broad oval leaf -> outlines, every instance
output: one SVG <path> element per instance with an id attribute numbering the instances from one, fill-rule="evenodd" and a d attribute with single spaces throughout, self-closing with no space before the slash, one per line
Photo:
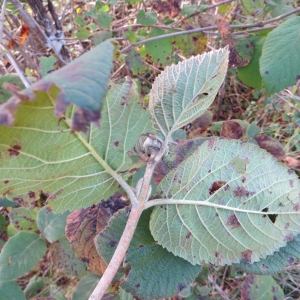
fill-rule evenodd
<path id="1" fill-rule="evenodd" d="M 266 91 L 270 94 L 276 93 L 289 86 L 295 84 L 300 77 L 300 64 L 298 63 L 300 50 L 300 16 L 288 20 L 269 33 L 264 43 L 260 60 L 260 73 L 263 79 Z"/>
<path id="2" fill-rule="evenodd" d="M 0 282 L 0 290 L 1 300 L 10 300 L 15 299 L 22 300 L 26 300 L 25 294 L 23 292 L 21 288 L 18 284 L 13 281 L 8 281 L 10 282 Z"/>
<path id="3" fill-rule="evenodd" d="M 38 227 L 36 223 L 36 219 L 38 210 L 37 208 L 29 209 L 28 209 L 24 207 L 19 207 L 15 208 L 12 208 L 9 213 L 9 217 L 10 223 L 11 224 L 19 231 L 23 230 L 28 231 L 38 232 Z"/>
<path id="4" fill-rule="evenodd" d="M 47 213 L 46 211 L 46 207 L 42 207 L 44 208 L 40 209 L 37 215 L 37 224 L 40 231 L 49 242 L 52 243 L 59 239 L 60 238 L 64 235 L 66 223 L 66 219 L 69 213 L 69 211 L 67 211 L 61 214 L 55 214 L 52 212 Z"/>
<path id="5" fill-rule="evenodd" d="M 72 296 L 72 300 L 88 300 L 90 296 L 91 295 L 100 279 L 100 278 L 101 277 L 96 274 L 88 274 L 80 280 L 76 286 L 76 288 L 73 293 Z"/>
<path id="6" fill-rule="evenodd" d="M 20 103 L 20 99 L 25 100 L 36 100 L 40 99 L 39 92 L 43 91 L 48 93 L 54 85 L 57 91 L 52 95 L 52 99 L 56 100 L 55 115 L 60 117 L 64 116 L 65 110 L 69 105 L 74 104 L 78 107 L 77 111 L 73 114 L 73 121 L 72 128 L 73 130 L 86 132 L 89 124 L 93 122 L 98 123 L 100 116 L 100 112 L 108 86 L 110 75 L 113 65 L 114 46 L 111 40 L 107 40 L 59 70 L 49 74 L 35 83 L 31 87 L 19 92 L 14 92 L 14 89 L 10 90 L 16 95 L 10 98 L 7 103 L 0 106 L 0 124 L 7 125 L 12 125 L 14 119 L 14 115 Z"/>
<path id="7" fill-rule="evenodd" d="M 151 89 L 149 107 L 151 112 L 153 123 L 159 137 L 164 140 L 166 136 L 170 136 L 174 131 L 186 125 L 204 113 L 213 101 L 224 79 L 227 69 L 229 51 L 225 48 L 216 51 L 212 51 L 186 60 L 177 64 L 166 68 L 156 79 Z"/>
<path id="8" fill-rule="evenodd" d="M 4 246 L 1 252 L 0 257 L 0 282 L 13 280 L 21 276 L 32 269 L 39 261 L 44 255 L 47 249 L 45 241 L 36 234 L 36 233 L 21 231 L 11 238 L 9 240 Z"/>
<path id="9" fill-rule="evenodd" d="M 270 154 L 254 145 L 237 141 L 214 138 L 204 143 L 174 170 L 167 174 L 157 188 L 157 192 L 163 198 L 182 200 L 183 204 L 167 205 L 156 207 L 151 216 L 150 227 L 152 234 L 159 244 L 175 254 L 188 260 L 193 264 L 201 264 L 209 262 L 219 265 L 229 264 L 242 261 L 249 263 L 258 261 L 282 247 L 296 235 L 300 232 L 300 185 L 296 175 L 279 163 Z M 193 199 L 196 205 L 186 202 Z"/>
<path id="10" fill-rule="evenodd" d="M 68 111 L 66 118 L 59 121 L 53 115 L 54 106 L 49 98 L 26 102 L 22 102 L 18 110 L 14 127 L 0 127 L 0 147 L 1 157 L 0 180 L 0 194 L 23 204 L 39 199 L 41 193 L 48 198 L 48 204 L 55 213 L 87 207 L 99 202 L 103 199 L 107 199 L 116 192 L 118 184 L 109 173 L 105 171 L 104 165 L 108 164 L 115 172 L 126 172 L 135 166 L 128 155 L 128 151 L 132 149 L 141 134 L 153 131 L 150 120 L 150 112 L 141 108 L 136 84 L 128 77 L 121 85 L 112 83 L 104 101 L 102 111 L 103 115 L 101 123 L 101 129 L 91 124 L 88 136 L 80 133 L 72 133 L 69 118 L 72 114 L 72 109 Z"/>

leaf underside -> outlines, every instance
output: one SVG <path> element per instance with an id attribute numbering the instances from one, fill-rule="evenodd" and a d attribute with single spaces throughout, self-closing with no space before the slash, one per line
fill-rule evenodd
<path id="1" fill-rule="evenodd" d="M 201 264 L 209 262 L 219 265 L 230 264 L 242 261 L 248 263 L 256 262 L 284 246 L 300 232 L 300 216 L 299 181 L 295 174 L 276 161 L 270 154 L 254 145 L 237 141 L 214 138 L 204 143 L 191 155 L 165 177 L 157 187 L 157 193 L 163 198 L 178 200 L 193 200 L 202 205 L 163 205 L 155 208 L 151 216 L 150 229 L 156 241 L 170 251 L 194 264 Z"/>
<path id="2" fill-rule="evenodd" d="M 156 79 L 152 87 L 150 94 L 149 108 L 151 112 L 152 118 L 158 137 L 164 140 L 167 135 L 171 135 L 174 131 L 186 125 L 204 113 L 213 101 L 224 79 L 227 70 L 228 60 L 228 50 L 225 48 L 217 51 L 214 51 L 193 57 L 192 58 L 166 68 Z"/>
<path id="3" fill-rule="evenodd" d="M 150 113 L 140 107 L 138 103 L 139 99 L 136 84 L 128 77 L 123 84 L 112 84 L 108 93 L 105 98 L 102 111 L 103 115 L 100 129 L 92 124 L 87 136 L 80 133 L 72 133 L 69 118 L 72 114 L 72 108 L 68 110 L 66 118 L 58 121 L 53 114 L 54 106 L 49 98 L 38 101 L 23 102 L 19 107 L 13 127 L 2 127 L 0 133 L 1 170 L 0 175 L 0 191 L 1 195 L 23 204 L 39 199 L 41 193 L 48 198 L 48 205 L 56 212 L 79 209 L 99 202 L 103 199 L 107 199 L 117 191 L 117 183 L 105 170 L 101 164 L 101 160 L 105 161 L 110 167 L 118 172 L 126 172 L 135 166 L 126 152 L 132 149 L 141 134 L 153 131 L 150 121 Z"/>

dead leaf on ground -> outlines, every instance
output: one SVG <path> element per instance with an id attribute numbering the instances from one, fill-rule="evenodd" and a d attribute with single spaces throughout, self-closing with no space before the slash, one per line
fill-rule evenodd
<path id="1" fill-rule="evenodd" d="M 260 135 L 254 138 L 254 139 L 258 144 L 260 148 L 264 149 L 268 152 L 272 154 L 273 156 L 279 160 L 283 160 L 285 157 L 285 153 L 281 144 L 276 140 L 266 135 Z"/>
<path id="2" fill-rule="evenodd" d="M 220 132 L 220 136 L 230 139 L 239 139 L 243 137 L 244 133 L 244 131 L 240 124 L 234 121 L 225 121 L 222 125 L 221 131 Z"/>
<path id="3" fill-rule="evenodd" d="M 167 16 L 171 18 L 171 19 L 176 17 L 180 12 L 181 0 L 170 0 L 166 1 L 158 0 L 154 0 L 152 4 L 153 9 L 164 16 Z"/>

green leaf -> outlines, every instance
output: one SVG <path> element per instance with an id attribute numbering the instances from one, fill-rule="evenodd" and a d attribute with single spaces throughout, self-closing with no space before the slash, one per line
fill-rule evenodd
<path id="1" fill-rule="evenodd" d="M 289 12 L 293 10 L 293 1 L 289 0 L 272 0 L 272 1 L 275 6 L 271 12 L 272 13 L 270 13 L 273 18 L 278 16 Z M 282 19 L 285 20 L 295 17 L 296 16 L 292 15 Z"/>
<path id="2" fill-rule="evenodd" d="M 299 193 L 300 183 L 296 175 L 274 159 L 270 154 L 254 145 L 237 141 L 214 138 L 204 143 L 175 169 L 168 173 L 157 187 L 157 193 L 162 198 L 181 200 L 181 204 L 156 206 L 152 214 L 150 224 L 151 232 L 158 243 L 174 254 L 188 260 L 193 264 L 201 264 L 209 262 L 219 265 L 230 264 L 241 261 L 251 263 L 258 261 L 282 247 L 296 235 L 300 232 L 299 224 L 300 220 L 300 208 Z M 195 204 L 184 203 L 189 200 L 193 200 Z"/>
<path id="3" fill-rule="evenodd" d="M 241 292 L 241 298 L 244 299 L 268 300 L 272 299 L 281 300 L 285 299 L 283 291 L 281 288 L 271 276 L 264 276 L 254 275 L 250 274 L 252 275 L 248 275 L 243 285 Z"/>
<path id="4" fill-rule="evenodd" d="M 42 291 L 45 285 L 45 283 L 42 277 L 39 277 L 35 275 L 29 281 L 25 289 L 24 288 L 24 293 L 28 298 L 32 298 L 33 297 L 37 294 Z"/>
<path id="5" fill-rule="evenodd" d="M 260 129 L 254 122 L 252 123 L 248 126 L 246 133 L 246 136 L 249 138 L 253 138 L 259 135 L 260 131 Z"/>
<path id="6" fill-rule="evenodd" d="M 21 231 L 11 238 L 8 241 L 4 246 L 1 252 L 0 257 L 0 282 L 13 280 L 21 276 L 31 270 L 39 261 L 44 255 L 47 249 L 45 241 L 36 234 L 36 233 Z"/>
<path id="7" fill-rule="evenodd" d="M 54 56 L 49 56 L 51 57 L 42 57 L 40 58 L 41 70 L 42 68 L 41 75 L 43 79 L 48 73 L 48 72 L 53 70 L 54 64 L 55 64 L 57 60 Z"/>
<path id="8" fill-rule="evenodd" d="M 3 246 L 7 240 L 7 226 L 8 224 L 5 218 L 1 213 L 0 216 L 0 252 L 3 247 Z"/>
<path id="9" fill-rule="evenodd" d="M 18 203 L 16 202 L 11 201 L 5 198 L 1 199 L 3 198 L 0 198 L 0 206 L 5 207 L 13 207 L 18 206 Z"/>
<path id="10" fill-rule="evenodd" d="M 266 37 L 262 37 L 258 36 L 253 38 L 254 48 L 254 52 L 252 58 L 250 62 L 247 66 L 243 67 L 238 67 L 238 76 L 241 81 L 245 84 L 249 86 L 257 89 L 261 89 L 262 87 L 262 78 L 260 74 L 259 65 L 259 61 L 262 54 L 262 48 L 265 41 Z"/>
<path id="11" fill-rule="evenodd" d="M 141 24 L 142 25 L 146 26 L 150 26 L 156 24 L 157 20 L 156 13 L 152 12 L 145 12 L 144 10 L 140 10 L 136 16 L 137 20 L 137 22 Z"/>
<path id="12" fill-rule="evenodd" d="M 253 273 L 261 275 L 266 275 L 278 273 L 286 267 L 293 264 L 300 259 L 300 235 L 297 235 L 294 239 L 288 242 L 286 246 L 281 248 L 273 254 L 266 257 L 266 258 L 252 264 L 248 264 L 242 262 L 236 266 L 241 268 L 245 271 L 249 273 Z"/>
<path id="13" fill-rule="evenodd" d="M 79 26 L 77 29 L 78 29 L 78 32 L 75 33 L 75 35 L 78 39 L 83 40 L 87 39 L 90 35 L 90 31 L 88 30 L 84 27 Z"/>
<path id="14" fill-rule="evenodd" d="M 295 84 L 300 77 L 300 65 L 296 62 L 300 60 L 300 17 L 295 17 L 288 20 L 269 33 L 263 46 L 262 53 L 260 60 L 260 71 L 266 91 L 270 94 L 276 93 L 289 86 Z"/>
<path id="15" fill-rule="evenodd" d="M 98 14 L 97 19 L 101 27 L 106 28 L 104 29 L 109 29 L 111 24 L 111 16 L 107 13 L 103 11 L 100 11 Z"/>
<path id="16" fill-rule="evenodd" d="M 87 126 L 93 122 L 97 123 L 100 118 L 100 112 L 105 95 L 107 91 L 110 74 L 113 65 L 112 61 L 113 57 L 114 47 L 111 41 L 108 40 L 81 56 L 63 68 L 49 74 L 28 88 L 20 92 L 14 92 L 17 94 L 10 98 L 8 102 L 0 106 L 0 124 L 7 125 L 12 125 L 16 111 L 22 99 L 22 104 L 27 100 L 37 100 L 35 101 L 28 101 L 29 109 L 32 110 L 40 105 L 44 106 L 47 114 L 51 113 L 54 100 L 56 100 L 55 116 L 65 117 L 65 110 L 71 104 L 75 104 L 78 108 L 73 117 L 72 129 L 75 131 L 87 131 Z M 24 118 L 28 118 L 28 116 L 20 115 Z M 34 118 L 39 118 L 36 113 Z M 15 124 L 20 124 L 20 119 Z"/>
<path id="17" fill-rule="evenodd" d="M 21 88 L 24 88 L 24 86 L 20 78 L 17 74 L 7 74 L 9 75 L 1 76 L 0 77 L 0 99 L 1 103 L 3 103 L 7 101 L 11 96 L 11 92 L 10 94 L 3 86 L 4 83 L 7 83 L 15 85 Z"/>
<path id="18" fill-rule="evenodd" d="M 108 39 L 112 38 L 112 32 L 110 31 L 103 31 L 98 34 L 94 35 L 93 38 L 95 45 L 97 45 L 103 42 Z"/>
<path id="19" fill-rule="evenodd" d="M 37 208 L 32 209 L 28 209 L 23 207 L 20 207 L 16 208 L 12 208 L 9 213 L 9 218 L 12 225 L 19 231 L 23 230 L 36 232 L 38 229 L 36 222 L 36 218 L 38 210 Z"/>
<path id="20" fill-rule="evenodd" d="M 47 213 L 47 211 L 46 207 L 42 207 L 44 208 L 40 209 L 37 215 L 37 225 L 40 231 L 47 240 L 51 243 L 53 243 L 64 235 L 66 223 L 66 219 L 69 214 L 69 211 L 67 211 L 62 214 L 54 214 L 53 212 Z"/>
<path id="21" fill-rule="evenodd" d="M 22 290 L 18 284 L 12 281 L 8 281 L 10 282 L 0 282 L 0 290 L 1 300 L 10 300 L 15 299 L 22 300 L 26 300 L 26 298 Z"/>
<path id="22" fill-rule="evenodd" d="M 157 135 L 163 140 L 170 135 L 176 130 L 186 125 L 204 113 L 214 100 L 219 88 L 223 81 L 227 70 L 228 58 L 229 53 L 227 49 L 221 49 L 217 51 L 213 51 L 189 59 L 166 68 L 156 79 L 151 90 L 150 97 L 149 108 L 151 112 L 154 125 L 157 131 Z"/>
<path id="23" fill-rule="evenodd" d="M 100 279 L 100 276 L 99 276 L 95 274 L 88 274 L 80 280 L 76 286 L 76 288 L 73 293 L 72 296 L 72 300 L 88 300 L 90 296 L 91 295 Z"/>
<path id="24" fill-rule="evenodd" d="M 68 240 L 64 237 L 55 242 L 50 246 L 49 250 L 51 257 L 51 259 L 55 266 L 60 272 L 66 276 L 70 277 L 75 276 L 80 278 L 84 276 L 88 273 L 87 270 L 87 265 L 76 257 L 69 244 Z"/>
<path id="25" fill-rule="evenodd" d="M 142 59 L 141 59 L 140 55 L 135 49 L 131 49 L 127 56 L 126 55 L 125 62 L 126 66 L 131 70 L 134 75 L 139 74 L 137 73 L 142 72 L 145 70 L 146 66 Z"/>
<path id="26" fill-rule="evenodd" d="M 102 111 L 103 115 L 100 129 L 92 124 L 88 136 L 78 133 L 71 133 L 68 113 L 65 120 L 58 121 L 53 115 L 53 106 L 51 102 L 43 100 L 21 103 L 14 127 L 2 127 L 0 131 L 0 150 L 2 154 L 0 173 L 0 192 L 11 199 L 23 200 L 27 203 L 35 199 L 32 195 L 45 195 L 48 199 L 48 205 L 53 208 L 54 213 L 77 209 L 98 203 L 103 199 L 107 199 L 116 192 L 118 184 L 105 170 L 102 165 L 104 160 L 110 167 L 118 172 L 125 172 L 135 166 L 127 154 L 133 147 L 141 134 L 153 131 L 150 120 L 150 113 L 140 107 L 136 84 L 128 77 L 123 84 L 111 84 L 111 88 L 105 98 Z M 16 139 L 11 139 L 12 135 Z"/>
<path id="27" fill-rule="evenodd" d="M 130 266 L 130 271 L 121 285 L 122 288 L 139 298 L 148 299 L 173 296 L 183 289 L 197 276 L 201 269 L 201 266 L 193 266 L 185 260 L 175 256 L 159 245 L 156 244 L 149 230 L 150 210 L 143 213 L 139 222 L 125 259 L 125 263 Z M 112 218 L 109 224 L 95 239 L 96 248 L 107 263 L 113 254 L 125 227 L 129 213 L 129 209 L 124 209 L 118 211 Z"/>
<path id="28" fill-rule="evenodd" d="M 241 0 L 242 4 L 246 11 L 252 16 L 258 18 L 262 17 L 264 13 L 263 8 L 264 10 L 265 4 L 263 0 L 257 0 L 259 1 L 253 0 Z"/>
<path id="29" fill-rule="evenodd" d="M 151 58 L 153 62 L 161 65 L 162 66 L 166 64 L 173 51 L 172 50 L 172 39 L 170 38 L 165 38 L 163 39 L 162 39 L 146 43 L 145 48 L 146 54 L 148 54 Z M 153 28 L 149 34 L 149 38 L 159 36 L 165 34 L 166 34 L 166 32 L 162 30 L 157 28 Z"/>

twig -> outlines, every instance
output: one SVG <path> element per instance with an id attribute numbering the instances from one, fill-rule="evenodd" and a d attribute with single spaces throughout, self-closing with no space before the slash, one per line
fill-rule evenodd
<path id="1" fill-rule="evenodd" d="M 2 5 L 2 9 L 0 19 L 0 45 L 2 42 L 3 34 L 4 22 L 5 16 L 6 4 L 6 0 L 4 0 Z"/>
<path id="2" fill-rule="evenodd" d="M 217 290 L 221 295 L 224 299 L 229 300 L 230 300 L 230 299 L 226 294 L 217 284 L 210 275 L 209 277 L 208 275 L 208 279 L 210 283 L 214 286 L 215 290 Z"/>
<path id="3" fill-rule="evenodd" d="M 5 47 L 1 44 L 0 45 L 0 49 L 4 50 L 5 52 L 5 54 L 4 54 L 6 57 L 10 62 L 13 67 L 20 78 L 25 87 L 27 88 L 31 86 L 31 84 L 20 69 L 13 57 L 11 55 Z"/>
<path id="4" fill-rule="evenodd" d="M 150 38 L 134 43 L 133 44 L 122 49 L 121 52 L 122 53 L 126 52 L 132 48 L 141 44 L 145 44 L 150 42 L 155 41 L 162 39 L 167 38 L 188 34 L 194 33 L 203 32 L 211 30 L 218 30 L 218 26 L 208 26 L 210 27 L 191 29 L 193 30 L 188 30 L 162 35 Z M 230 28 L 233 29 L 243 29 L 257 27 L 262 27 L 267 24 L 280 20 L 295 13 L 300 12 L 300 8 L 298 8 L 286 13 L 279 16 L 266 21 L 251 24 L 239 25 L 231 25 Z"/>
<path id="5" fill-rule="evenodd" d="M 64 8 L 60 21 L 63 27 L 63 25 L 66 13 L 68 7 L 72 1 L 73 0 L 69 0 L 65 7 Z"/>
<path id="6" fill-rule="evenodd" d="M 279 98 L 286 103 L 292 108 L 298 112 L 300 113 L 300 109 L 298 108 L 293 104 L 288 101 L 289 100 L 284 99 L 284 97 L 280 96 L 282 95 L 276 94 L 278 98 Z"/>
<path id="7" fill-rule="evenodd" d="M 226 0 L 212 5 L 210 6 L 205 7 L 205 10 L 203 10 L 197 11 L 192 14 L 187 16 L 180 20 L 179 20 L 171 25 L 176 26 L 179 24 L 183 21 L 184 21 L 201 13 L 204 11 L 206 11 L 227 3 L 233 2 L 235 0 Z"/>

